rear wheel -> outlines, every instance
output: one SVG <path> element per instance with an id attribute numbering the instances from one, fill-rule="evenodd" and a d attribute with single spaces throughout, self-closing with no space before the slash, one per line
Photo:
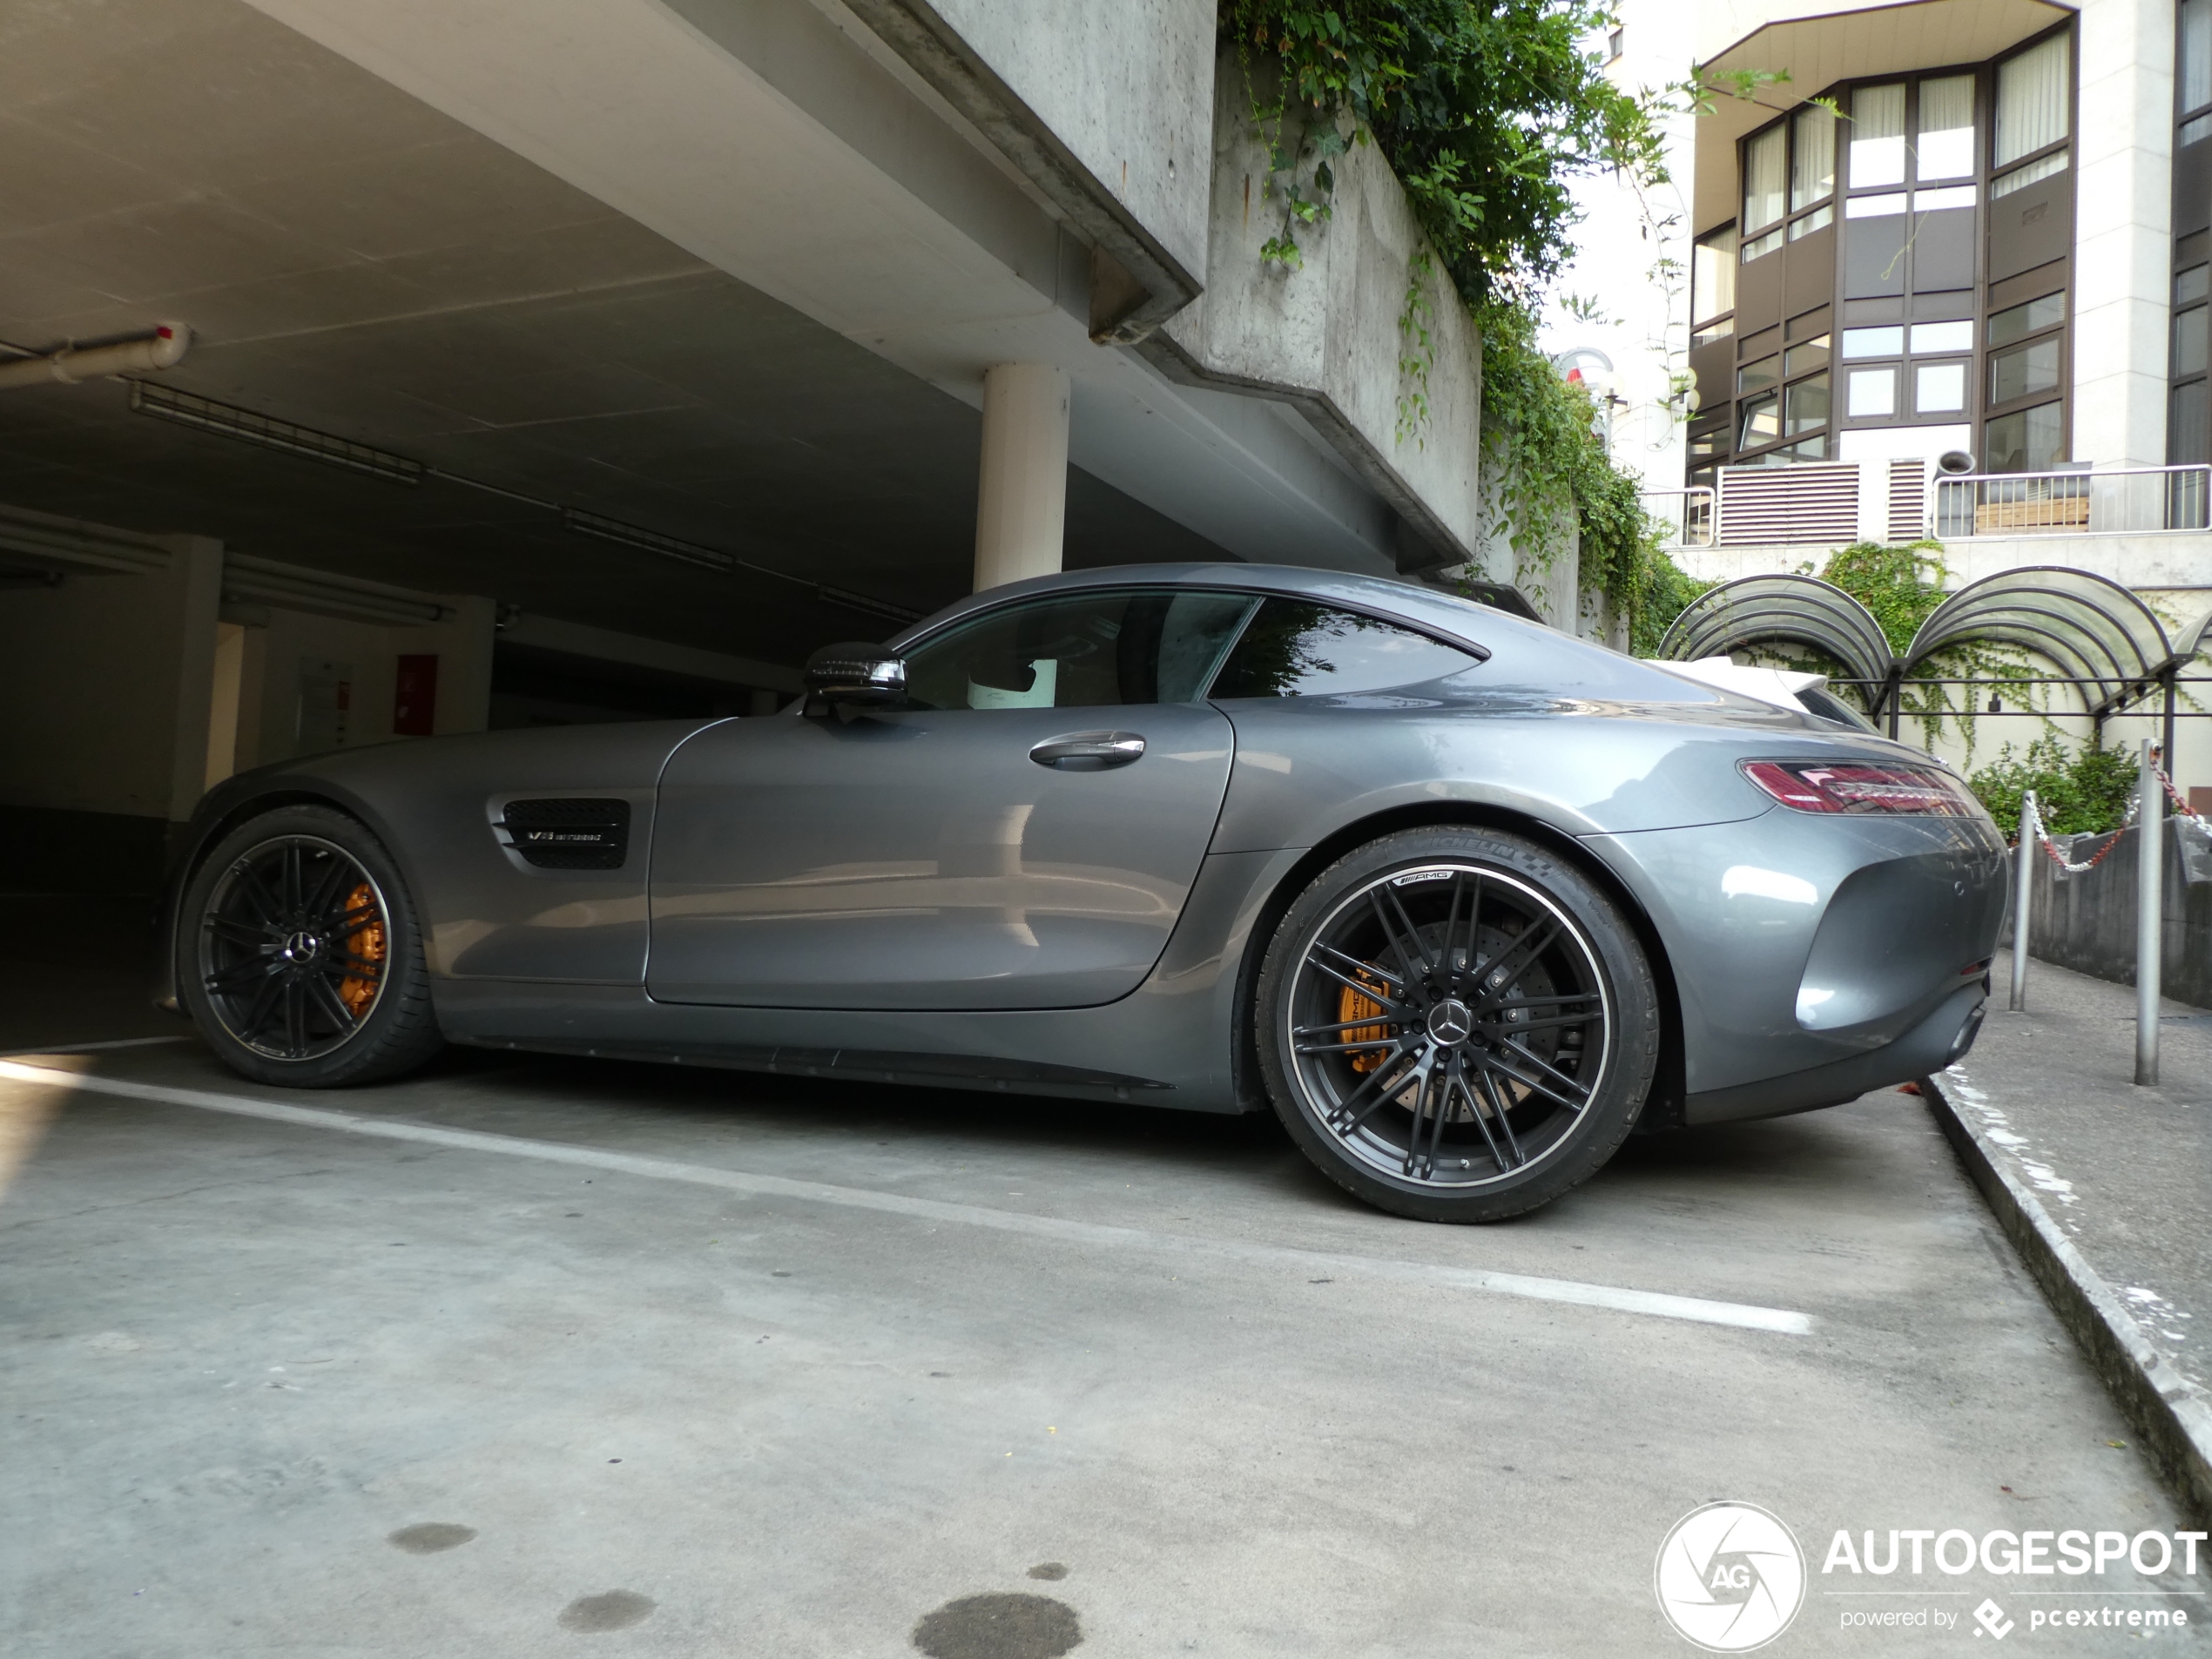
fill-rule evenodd
<path id="1" fill-rule="evenodd" d="M 1501 1219 L 1549 1202 L 1600 1169 L 1624 1140 L 1649 1090 L 1661 1038 L 1657 992 L 1642 951 L 1618 908 L 1575 866 L 1522 838 L 1480 829 L 1440 828 L 1401 832 L 1364 846 L 1320 873 L 1284 916 L 1262 966 L 1255 1008 L 1261 1066 L 1277 1112 L 1312 1162 L 1349 1190 L 1386 1210 L 1421 1219 L 1473 1223 Z"/>
<path id="2" fill-rule="evenodd" d="M 263 813 L 223 839 L 189 882 L 179 919 L 177 970 L 182 1001 L 204 1036 L 231 1068 L 258 1082 L 300 1087 L 329 1087 L 386 1078 L 421 1064 L 443 1045 L 432 1009 L 415 914 L 396 867 L 379 841 L 357 821 L 332 809 L 302 805 Z"/>

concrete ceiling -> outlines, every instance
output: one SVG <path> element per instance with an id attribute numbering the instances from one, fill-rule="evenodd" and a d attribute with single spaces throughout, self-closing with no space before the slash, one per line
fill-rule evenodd
<path id="1" fill-rule="evenodd" d="M 235 0 L 66 0 L 0 11 L 0 341 L 26 350 L 134 332 L 172 317 L 195 329 L 193 349 L 161 382 L 377 447 L 506 491 L 573 505 L 922 612 L 967 590 L 972 550 L 979 415 L 961 400 L 687 253 L 477 132 Z M 718 574 L 571 534 L 546 509 L 437 478 L 407 487 L 133 415 L 119 382 L 0 392 L 0 501 L 138 529 L 216 535 L 237 550 L 439 590 L 488 593 L 533 610 L 725 651 L 792 661 L 814 642 L 887 627 L 772 579 Z M 1215 544 L 1079 469 L 1070 475 L 1068 563 L 1228 556 Z"/>

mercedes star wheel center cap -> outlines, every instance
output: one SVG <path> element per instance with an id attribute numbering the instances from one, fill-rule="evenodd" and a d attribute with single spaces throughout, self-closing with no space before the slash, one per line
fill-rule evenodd
<path id="1" fill-rule="evenodd" d="M 320 941 L 312 933 L 302 931 L 289 935 L 280 953 L 285 959 L 294 963 L 302 963 L 312 960 L 320 953 Z"/>
<path id="2" fill-rule="evenodd" d="M 1441 1045 L 1451 1046 L 1465 1041 L 1473 1032 L 1473 1019 L 1467 1007 L 1456 999 L 1447 999 L 1435 1006 L 1429 1013 L 1426 1028 L 1433 1039 Z"/>

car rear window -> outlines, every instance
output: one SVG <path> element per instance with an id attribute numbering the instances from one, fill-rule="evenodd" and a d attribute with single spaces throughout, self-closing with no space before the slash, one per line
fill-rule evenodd
<path id="1" fill-rule="evenodd" d="M 1473 654 L 1379 618 L 1305 601 L 1270 597 L 1252 617 L 1214 683 L 1210 694 L 1214 698 L 1323 696 L 1374 691 L 1428 682 L 1477 666 L 1479 659 Z"/>

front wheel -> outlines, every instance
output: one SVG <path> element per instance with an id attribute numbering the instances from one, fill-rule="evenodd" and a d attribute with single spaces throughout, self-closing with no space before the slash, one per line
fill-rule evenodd
<path id="1" fill-rule="evenodd" d="M 1382 1209 L 1423 1220 L 1487 1223 L 1532 1210 L 1578 1185 L 1608 1161 L 1628 1134 L 1650 1089 L 1660 1044 L 1660 1003 L 1650 968 L 1631 928 L 1613 902 L 1577 867 L 1532 841 L 1495 831 L 1449 827 L 1395 833 L 1362 846 L 1318 874 L 1283 917 L 1264 959 L 1254 1004 L 1261 1067 L 1276 1110 L 1306 1155 L 1338 1184 Z"/>
<path id="2" fill-rule="evenodd" d="M 224 837 L 193 875 L 179 915 L 176 968 L 182 1002 L 204 1037 L 231 1068 L 255 1082 L 297 1087 L 327 1087 L 374 1081 L 415 1068 L 443 1046 L 430 1001 L 419 927 L 400 871 L 382 845 L 359 821 L 328 807 L 295 805 L 265 813 Z"/>

